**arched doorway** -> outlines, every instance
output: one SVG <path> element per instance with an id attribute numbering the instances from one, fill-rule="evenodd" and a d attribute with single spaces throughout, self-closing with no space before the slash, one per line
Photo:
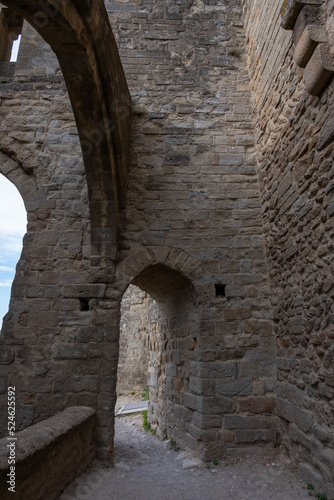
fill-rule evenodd
<path id="1" fill-rule="evenodd" d="M 151 299 L 142 310 L 141 317 L 137 310 L 137 324 L 131 329 L 146 329 L 147 341 L 147 383 L 150 395 L 150 402 L 148 414 L 148 421 L 159 436 L 171 438 L 187 447 L 187 434 L 186 423 L 191 420 L 192 411 L 184 406 L 184 396 L 190 389 L 190 380 L 192 364 L 195 360 L 196 338 L 196 296 L 194 288 L 190 280 L 180 273 L 163 264 L 156 264 L 147 267 L 137 275 L 130 286 L 130 293 L 134 291 L 133 284 L 146 293 Z M 118 378 L 122 378 L 124 358 L 121 348 L 121 362 L 119 368 Z M 125 325 L 121 315 L 121 336 L 122 334 L 122 321 Z M 142 364 L 145 356 L 145 350 L 141 361 Z"/>

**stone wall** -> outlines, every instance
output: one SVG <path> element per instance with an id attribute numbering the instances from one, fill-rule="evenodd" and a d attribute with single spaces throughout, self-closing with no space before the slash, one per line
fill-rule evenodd
<path id="1" fill-rule="evenodd" d="M 150 316 L 149 311 L 150 303 L 150 299 L 148 295 L 137 287 L 130 285 L 128 289 L 123 296 L 121 307 L 120 334 L 119 350 L 120 349 L 117 374 L 117 393 L 122 392 L 142 391 L 147 388 L 148 380 L 149 347 L 150 331 Z"/>
<path id="2" fill-rule="evenodd" d="M 21 430 L 32 424 L 48 418 L 70 406 L 82 405 L 96 408 L 100 405 L 99 426 L 109 430 L 109 441 L 112 434 L 112 411 L 115 398 L 113 385 L 105 382 L 112 371 L 112 352 L 117 360 L 117 328 L 113 336 L 112 325 L 118 321 L 114 313 L 99 303 L 107 286 L 92 278 L 90 218 L 87 185 L 77 129 L 65 84 L 55 57 L 51 50 L 32 28 L 26 25 L 22 33 L 32 51 L 26 50 L 23 42 L 14 79 L 1 85 L 1 102 L 0 111 L 1 123 L 0 152 L 1 172 L 16 185 L 24 201 L 28 217 L 27 233 L 24 238 L 22 253 L 11 292 L 10 308 L 2 324 L 0 373 L 1 381 L 1 433 L 6 430 L 6 389 L 10 384 L 17 387 L 16 414 L 17 430 Z M 103 421 L 102 408 L 110 408 Z"/>
<path id="3" fill-rule="evenodd" d="M 0 495 L 2 500 L 8 500 L 14 498 L 33 498 L 37 500 L 55 500 L 67 486 L 89 466 L 94 457 L 94 435 L 95 415 L 92 409 L 84 407 L 74 407 L 66 410 L 49 419 L 30 427 L 26 430 L 16 433 L 16 441 L 5 438 L 0 441 Z M 12 445 L 11 463 L 16 463 L 11 466 L 11 484 L 9 479 L 10 466 L 8 462 L 8 444 Z"/>
<path id="4" fill-rule="evenodd" d="M 333 244 L 334 211 L 333 168 L 333 82 L 317 97 L 310 95 L 305 87 L 304 72 L 293 60 L 296 40 L 291 31 L 282 30 L 280 14 L 282 0 L 272 0 L 265 2 L 244 2 L 246 9 L 245 22 L 248 40 L 253 106 L 256 118 L 256 137 L 258 152 L 258 168 L 261 186 L 262 211 L 269 264 L 278 358 L 277 404 L 276 411 L 280 418 L 283 441 L 303 478 L 312 482 L 333 481 L 334 409 L 333 401 L 334 387 L 333 354 L 334 325 L 333 304 L 334 289 Z M 320 18 L 323 28 L 327 28 L 327 37 L 331 40 L 333 17 L 326 19 L 326 9 L 331 9 L 331 2 L 324 2 Z"/>
<path id="5" fill-rule="evenodd" d="M 253 131 L 254 127 L 250 102 L 250 92 L 245 56 L 240 2 L 152 1 L 115 2 L 107 1 L 107 6 L 133 102 L 132 150 L 127 209 L 124 213 L 119 256 L 131 265 L 143 248 L 153 249 L 169 259 L 179 250 L 188 262 L 192 260 L 200 266 L 206 288 L 202 298 L 195 286 L 195 299 L 184 305 L 186 312 L 182 320 L 183 334 L 168 327 L 171 321 L 161 321 L 158 333 L 163 347 L 161 369 L 158 376 L 162 386 L 160 401 L 171 400 L 158 413 L 171 415 L 167 433 L 195 449 L 199 446 L 210 449 L 209 442 L 219 442 L 214 453 L 220 453 L 228 446 L 275 441 L 275 423 L 262 413 L 270 413 L 273 406 L 272 392 L 275 373 L 275 351 L 272 334 L 270 296 L 265 258 Z M 174 286 L 171 281 L 165 283 L 162 269 L 153 274 L 148 288 L 140 279 L 136 283 L 152 295 L 159 302 L 171 300 Z M 145 261 L 152 266 L 152 258 L 145 252 Z M 133 275 L 143 266 L 135 262 Z M 167 354 L 169 349 L 177 351 L 174 356 Z M 251 420 L 246 419 L 249 413 L 254 415 Z M 177 266 L 182 270 L 182 259 Z"/>
<path id="6" fill-rule="evenodd" d="M 150 421 L 162 432 L 208 459 L 258 448 L 276 441 L 276 420 L 273 416 L 276 349 L 272 327 L 272 312 L 255 151 L 254 127 L 240 1 L 155 0 L 107 1 L 106 6 L 117 42 L 133 103 L 131 160 L 126 208 L 113 211 L 116 201 L 109 185 L 112 170 L 108 155 L 83 157 L 70 103 L 56 59 L 41 38 L 28 27 L 25 36 L 35 51 L 20 51 L 15 78 L 1 87 L 0 126 L 1 171 L 16 184 L 26 203 L 29 223 L 13 289 L 9 313 L 5 319 L 1 339 L 2 409 L 6 404 L 6 385 L 17 386 L 17 421 L 19 430 L 72 405 L 84 404 L 95 408 L 97 415 L 96 442 L 99 456 L 111 459 L 121 297 L 132 282 L 150 295 L 160 305 L 149 363 L 149 382 L 152 398 Z M 81 119 L 76 116 L 82 145 L 85 111 L 90 126 L 101 110 L 91 113 L 85 89 L 74 98 L 73 87 L 69 86 L 73 106 L 81 109 Z M 114 145 L 111 137 L 88 135 L 99 153 Z M 53 43 L 57 28 L 42 33 Z M 111 68 L 107 66 L 101 74 L 102 81 Z M 89 45 L 86 66 L 93 56 Z M 36 2 L 29 2 L 29 16 Z M 97 184 L 91 183 L 97 171 Z M 59 22 L 56 16 L 48 22 Z"/>

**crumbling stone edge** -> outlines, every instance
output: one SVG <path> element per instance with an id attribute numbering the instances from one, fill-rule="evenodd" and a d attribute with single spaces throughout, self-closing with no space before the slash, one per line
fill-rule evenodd
<path id="1" fill-rule="evenodd" d="M 15 465 L 15 496 L 8 488 L 9 472 L 7 438 L 0 439 L 0 500 L 5 500 L 14 498 L 18 500 L 30 498 L 37 500 L 54 500 L 58 498 L 63 489 L 89 466 L 95 455 L 94 439 L 95 411 L 87 407 L 71 407 L 53 417 L 31 426 L 16 434 Z"/>

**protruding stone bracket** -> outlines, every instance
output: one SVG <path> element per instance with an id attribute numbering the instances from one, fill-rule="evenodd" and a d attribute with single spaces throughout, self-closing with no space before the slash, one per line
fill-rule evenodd
<path id="1" fill-rule="evenodd" d="M 317 25 L 307 25 L 301 35 L 296 45 L 294 55 L 294 59 L 297 65 L 304 69 L 315 50 L 318 44 L 327 42 L 327 34 L 325 29 Z"/>
<path id="2" fill-rule="evenodd" d="M 309 93 L 316 96 L 320 95 L 331 79 L 334 73 L 334 61 L 327 44 L 319 44 L 316 48 L 313 54 L 305 68 L 304 75 L 304 83 Z"/>
<path id="3" fill-rule="evenodd" d="M 305 68 L 304 75 L 304 81 L 307 91 L 312 95 L 319 96 L 329 83 L 334 73 L 334 61 L 329 48 L 326 29 L 321 24 L 321 19 L 319 7 L 323 4 L 324 0 L 284 0 L 281 11 L 283 28 L 287 30 L 293 30 L 293 38 L 295 43 L 294 60 L 299 67 Z"/>
<path id="4" fill-rule="evenodd" d="M 284 0 L 281 10 L 282 22 L 282 27 L 286 30 L 292 30 L 299 15 L 301 10 L 304 5 L 319 6 L 325 1 L 323 0 Z"/>

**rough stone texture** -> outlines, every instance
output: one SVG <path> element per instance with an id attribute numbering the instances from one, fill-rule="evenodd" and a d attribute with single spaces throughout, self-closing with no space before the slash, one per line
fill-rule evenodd
<path id="1" fill-rule="evenodd" d="M 255 153 L 254 124 L 251 110 L 240 2 L 169 2 L 144 0 L 124 3 L 108 1 L 106 5 L 133 101 L 132 145 L 127 206 L 120 215 L 118 249 L 107 235 L 106 244 L 96 245 L 97 214 L 103 214 L 112 193 L 92 184 L 85 153 L 81 160 L 80 147 L 87 131 L 91 144 L 100 146 L 99 115 L 90 114 L 89 131 L 76 114 L 80 143 L 66 89 L 54 55 L 32 29 L 24 25 L 22 46 L 13 80 L 1 87 L 1 171 L 18 187 L 26 203 L 29 220 L 23 251 L 13 288 L 10 310 L 3 323 L 1 368 L 5 383 L 17 386 L 17 424 L 19 429 L 56 413 L 69 405 L 90 405 L 97 411 L 97 448 L 100 457 L 111 457 L 121 298 L 131 282 L 149 294 L 160 305 L 148 369 L 152 403 L 149 418 L 155 428 L 207 458 L 224 454 L 227 448 L 273 442 L 276 424 L 275 419 L 261 413 L 264 396 L 273 397 L 275 375 L 275 349 Z M 48 15 L 48 27 L 55 26 L 53 34 L 39 29 L 60 57 L 55 34 L 63 17 Z M 247 422 L 248 407 L 241 402 L 252 397 L 254 413 L 249 428 Z M 242 417 L 231 430 L 229 422 L 234 413 Z M 65 74 L 73 106 L 77 105 L 73 91 Z M 106 257 L 117 255 L 116 271 Z M 30 20 L 35 3 L 31 2 L 27 16 Z M 106 166 L 105 181 L 109 182 L 109 170 Z M 24 49 L 25 38 L 32 51 Z M 6 392 L 0 407 L 5 408 Z M 4 414 L 1 427 L 6 429 Z M 71 16 L 70 9 L 61 16 Z"/>
<path id="2" fill-rule="evenodd" d="M 58 55 L 64 78 L 48 45 L 26 24 L 23 29 L 23 42 L 14 76 L 0 86 L 0 169 L 20 190 L 28 211 L 28 228 L 1 337 L 1 410 L 6 406 L 6 385 L 17 386 L 17 424 L 19 430 L 72 405 L 88 405 L 97 410 L 97 451 L 102 458 L 112 457 L 113 424 L 119 345 L 120 302 L 130 283 L 139 287 L 158 303 L 150 333 L 148 380 L 152 400 L 148 418 L 153 428 L 209 459 L 274 442 L 283 442 L 301 472 L 311 468 L 314 476 L 333 482 L 334 373 L 333 368 L 333 217 L 334 213 L 333 154 L 333 82 L 329 79 L 317 98 L 309 95 L 303 81 L 303 71 L 294 63 L 294 47 L 313 16 L 327 33 L 330 60 L 334 44 L 333 1 L 285 2 L 293 10 L 293 33 L 281 29 L 282 1 L 170 0 L 105 1 L 105 5 L 115 37 L 132 100 L 132 134 L 131 157 L 127 148 L 127 133 L 120 151 L 118 142 L 129 119 L 129 104 L 113 109 L 115 128 L 101 131 L 101 119 L 122 76 L 100 89 L 96 74 L 105 85 L 114 67 L 116 52 L 99 65 L 106 46 L 91 54 L 101 34 L 97 13 L 103 13 L 103 34 L 113 40 L 100 2 L 72 0 L 59 15 L 47 14 L 48 28 L 38 29 Z M 86 16 L 92 32 L 65 31 L 79 46 L 70 53 L 73 61 L 85 52 L 84 69 L 101 92 L 90 103 L 82 81 L 70 82 L 58 36 L 65 18 L 80 23 Z M 32 19 L 36 3 L 17 0 L 22 15 Z M 126 160 L 131 158 L 125 204 Z M 6 414 L 2 414 L 1 428 L 6 429 Z M 317 44 L 305 70 L 319 48 Z"/>
<path id="3" fill-rule="evenodd" d="M 256 139 L 258 150 L 258 169 L 261 185 L 262 210 L 272 289 L 277 350 L 278 381 L 276 385 L 277 402 L 276 411 L 281 421 L 281 434 L 299 471 L 313 471 L 311 476 L 333 484 L 333 468 L 331 464 L 334 440 L 333 373 L 333 296 L 334 292 L 333 261 L 333 174 L 333 143 L 332 124 L 333 102 L 333 82 L 317 97 L 310 96 L 304 86 L 302 79 L 303 73 L 293 61 L 293 39 L 291 33 L 281 30 L 279 20 L 282 1 L 271 0 L 267 2 L 245 2 L 245 23 L 249 44 L 249 60 L 253 93 L 253 108 L 256 115 Z M 323 2 L 322 21 L 332 42 L 333 2 Z M 264 30 L 269 34 L 263 38 Z"/>
<path id="4" fill-rule="evenodd" d="M 121 307 L 120 336 L 119 349 L 120 349 L 117 373 L 117 393 L 122 392 L 141 391 L 148 387 L 148 372 L 150 341 L 151 322 L 150 305 L 153 302 L 146 293 L 142 291 L 137 287 L 130 285 L 128 289 L 123 296 Z"/>
<path id="5" fill-rule="evenodd" d="M 15 467 L 15 493 L 8 491 L 8 479 L 9 467 L 7 459 L 8 453 L 7 446 L 9 442 L 6 438 L 0 440 L 0 497 L 4 500 L 15 498 L 21 499 L 28 498 L 39 500 L 55 500 L 66 487 L 79 475 L 87 469 L 94 457 L 94 437 L 95 413 L 91 408 L 83 407 L 69 408 L 49 419 L 32 426 L 16 434 L 15 449 L 16 462 Z"/>

